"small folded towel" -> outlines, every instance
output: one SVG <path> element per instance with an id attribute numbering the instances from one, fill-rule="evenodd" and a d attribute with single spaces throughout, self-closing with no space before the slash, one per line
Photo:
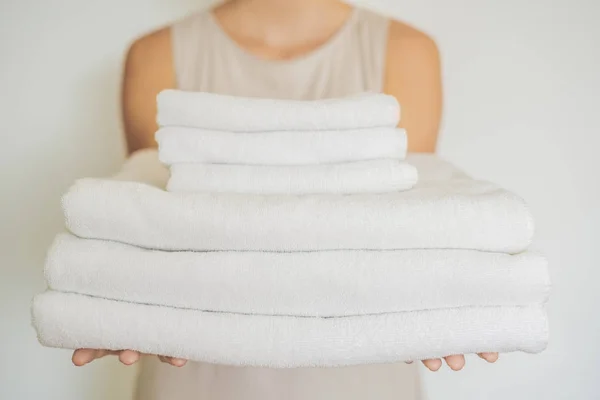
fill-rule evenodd
<path id="1" fill-rule="evenodd" d="M 380 128 L 330 131 L 292 131 L 240 133 L 179 127 L 166 127 L 160 129 L 155 136 L 158 143 L 160 160 L 165 164 L 188 163 L 259 165 L 302 165 L 338 163 L 379 159 L 405 159 L 408 139 L 404 130 L 393 128 Z"/>
<path id="2" fill-rule="evenodd" d="M 400 119 L 400 107 L 396 99 L 392 96 L 376 93 L 363 93 L 348 97 L 311 101 L 286 100 L 238 97 L 200 92 L 190 92 L 174 90 L 164 90 L 157 97 L 157 121 L 160 126 L 172 126 L 191 127 L 236 132 L 259 132 L 292 130 L 300 131 L 355 129 L 381 127 L 396 127 Z"/>
<path id="3" fill-rule="evenodd" d="M 314 251 L 318 250 L 373 249 L 455 248 L 510 253 L 522 252 L 529 245 L 533 234 L 533 222 L 529 210 L 519 197 L 490 183 L 466 179 L 419 183 L 413 190 L 383 194 L 333 195 L 309 195 L 297 196 L 275 195 L 203 194 L 172 193 L 144 184 L 103 179 L 88 178 L 77 181 L 62 199 L 67 228 L 75 235 L 86 238 L 113 240 L 152 249 L 179 250 Z"/>
<path id="4" fill-rule="evenodd" d="M 548 338 L 546 314 L 543 306 L 513 307 L 469 307 L 352 317 L 322 318 L 250 315 L 208 312 L 129 303 L 58 292 L 47 292 L 35 297 L 33 307 L 33 322 L 42 345 L 61 348 L 95 348 L 117 350 L 126 349 L 205 362 L 229 365 L 263 366 L 276 368 L 318 366 L 324 367 L 382 363 L 435 358 L 455 354 L 520 351 L 534 353 L 544 351 Z"/>
<path id="5" fill-rule="evenodd" d="M 202 193 L 228 193 L 273 195 L 278 194 L 302 195 L 309 194 L 345 194 L 397 192 L 412 188 L 417 182 L 418 177 L 416 168 L 402 161 L 381 159 L 383 160 L 361 161 L 337 164 L 325 164 L 293 166 L 269 166 L 213 164 L 171 164 L 171 175 L 166 190 L 173 192 Z"/>
<path id="6" fill-rule="evenodd" d="M 155 149 L 143 149 L 132 153 L 118 172 L 111 178 L 115 180 L 128 181 L 145 183 L 163 189 L 166 187 L 169 176 L 169 169 L 159 159 L 159 152 Z M 470 177 L 454 165 L 435 155 L 426 153 L 412 153 L 407 155 L 406 162 L 418 168 L 419 182 L 428 183 L 458 179 L 466 179 Z"/>
<path id="7" fill-rule="evenodd" d="M 147 250 L 119 243 L 100 240 L 81 239 L 68 234 L 58 235 L 48 254 L 45 272 L 49 289 L 123 301 L 209 311 L 249 314 L 325 317 L 362 315 L 469 306 L 520 306 L 546 302 L 550 286 L 545 258 L 534 254 L 524 253 L 515 256 L 466 250 L 337 251 L 288 253 L 252 252 L 167 252 Z"/>

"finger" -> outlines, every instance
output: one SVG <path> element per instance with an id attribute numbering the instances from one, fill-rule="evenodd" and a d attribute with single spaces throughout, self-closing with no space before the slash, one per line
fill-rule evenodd
<path id="1" fill-rule="evenodd" d="M 135 363 L 139 360 L 140 356 L 140 353 L 136 351 L 129 350 L 125 350 L 119 353 L 119 361 L 125 365 L 131 365 Z"/>
<path id="2" fill-rule="evenodd" d="M 180 367 L 184 366 L 187 362 L 187 360 L 178 358 L 163 356 L 158 356 L 158 357 L 161 362 L 169 364 L 173 366 Z"/>
<path id="3" fill-rule="evenodd" d="M 166 357 L 167 362 L 172 365 L 177 367 L 181 367 L 184 366 L 187 362 L 187 360 L 178 358 L 170 357 Z"/>
<path id="4" fill-rule="evenodd" d="M 176 366 L 177 367 L 182 367 L 186 365 L 187 364 L 187 360 L 183 359 L 175 358 L 172 361 L 172 365 Z"/>
<path id="5" fill-rule="evenodd" d="M 497 353 L 492 353 L 488 352 L 486 353 L 479 353 L 478 356 L 483 359 L 490 363 L 493 363 L 497 361 L 499 357 L 499 354 Z"/>
<path id="6" fill-rule="evenodd" d="M 87 364 L 95 359 L 95 353 L 96 351 L 92 349 L 78 349 L 73 352 L 72 359 L 73 364 L 77 366 L 82 366 Z"/>
<path id="7" fill-rule="evenodd" d="M 169 364 L 171 365 L 172 363 L 171 362 L 171 358 L 166 356 L 158 356 L 159 360 L 164 363 Z"/>
<path id="8" fill-rule="evenodd" d="M 464 367 L 465 363 L 465 359 L 463 355 L 452 355 L 450 356 L 444 357 L 445 360 L 447 364 L 452 370 L 457 371 L 461 370 Z"/>
<path id="9" fill-rule="evenodd" d="M 427 359 L 429 360 L 424 360 L 422 361 L 425 366 L 430 370 L 434 372 L 439 370 L 442 365 L 442 363 L 441 359 Z"/>

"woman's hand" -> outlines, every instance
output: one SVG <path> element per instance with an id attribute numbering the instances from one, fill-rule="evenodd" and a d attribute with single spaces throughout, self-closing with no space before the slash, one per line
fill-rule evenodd
<path id="1" fill-rule="evenodd" d="M 78 349 L 73 352 L 72 361 L 76 366 L 82 366 L 107 355 L 113 355 L 118 356 L 120 362 L 125 365 L 131 365 L 136 363 L 140 359 L 142 354 L 140 352 L 129 350 L 116 351 L 106 350 L 84 349 Z M 161 361 L 176 367 L 181 367 L 186 364 L 187 360 L 172 357 L 158 356 Z"/>
<path id="2" fill-rule="evenodd" d="M 464 355 L 452 355 L 452 356 L 443 357 L 447 364 L 452 370 L 457 371 L 461 370 L 465 364 L 465 360 Z M 429 359 L 422 361 L 425 366 L 430 370 L 435 372 L 439 370 L 443 363 L 441 359 Z M 494 363 L 498 359 L 499 355 L 498 353 L 479 353 L 478 356 L 483 359 L 490 363 Z"/>
<path id="3" fill-rule="evenodd" d="M 84 349 L 79 349 L 74 351 L 72 358 L 73 363 L 77 366 L 82 366 L 107 355 L 114 355 L 118 356 L 120 362 L 126 365 L 131 365 L 136 363 L 141 357 L 141 353 L 130 350 L 114 351 L 106 350 Z M 461 370 L 465 364 L 465 360 L 464 355 L 452 355 L 452 356 L 443 357 L 447 364 L 452 370 L 457 371 Z M 185 365 L 187 360 L 177 358 L 162 356 L 158 356 L 161 361 L 176 367 L 181 367 Z M 430 359 L 421 361 L 430 371 L 438 371 L 441 367 L 443 363 L 441 359 Z M 494 363 L 499 357 L 499 353 L 479 353 L 478 356 L 490 363 Z"/>

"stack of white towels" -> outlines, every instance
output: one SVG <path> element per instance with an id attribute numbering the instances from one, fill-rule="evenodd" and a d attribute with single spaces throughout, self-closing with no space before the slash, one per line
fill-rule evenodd
<path id="1" fill-rule="evenodd" d="M 335 366 L 405 361 L 479 352 L 540 352 L 547 346 L 548 332 L 545 308 L 550 286 L 545 258 L 526 251 L 533 234 L 533 219 L 521 198 L 493 184 L 472 179 L 434 155 L 406 155 L 406 133 L 396 128 L 401 114 L 394 98 L 377 93 L 310 102 L 239 98 L 203 93 L 164 91 L 158 97 L 159 152 L 143 151 L 133 155 L 119 174 L 109 179 L 80 179 L 62 199 L 69 234 L 59 234 L 49 253 L 45 270 L 49 290 L 33 299 L 33 321 L 42 345 L 64 348 L 132 349 L 148 353 L 221 364 L 278 367 Z"/>

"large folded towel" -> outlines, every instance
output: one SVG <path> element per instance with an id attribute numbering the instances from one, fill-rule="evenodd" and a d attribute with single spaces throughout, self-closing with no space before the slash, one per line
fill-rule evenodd
<path id="1" fill-rule="evenodd" d="M 339 163 L 385 158 L 402 160 L 406 157 L 407 139 L 405 130 L 393 128 L 379 128 L 329 131 L 291 131 L 240 133 L 179 127 L 163 127 L 155 135 L 160 151 L 160 160 L 166 164 L 189 163 L 238 164 L 247 165 L 301 165 Z"/>
<path id="2" fill-rule="evenodd" d="M 529 210 L 519 197 L 490 183 L 468 179 L 421 183 L 411 190 L 397 193 L 350 195 L 311 195 L 297 196 L 275 195 L 201 194 L 172 193 L 141 183 L 89 178 L 77 181 L 62 199 L 68 229 L 79 237 L 112 240 L 148 248 L 167 250 L 223 250 L 300 251 L 361 249 L 457 248 L 510 253 L 519 253 L 529 245 L 533 234 L 533 222 Z"/>
<path id="3" fill-rule="evenodd" d="M 33 307 L 33 320 L 40 342 L 45 346 L 74 349 L 79 348 L 95 348 L 117 350 L 126 349 L 199 361 L 230 365 L 267 366 L 279 368 L 313 366 L 339 366 L 393 362 L 433 358 L 456 354 L 521 351 L 535 354 L 545 349 L 548 337 L 546 314 L 543 306 L 515 307 L 471 307 L 351 317 L 325 318 L 250 315 L 208 312 L 129 303 L 58 292 L 47 292 L 35 297 Z"/>
<path id="4" fill-rule="evenodd" d="M 467 306 L 520 306 L 546 302 L 550 287 L 546 261 L 541 256 L 525 253 L 516 256 L 467 250 L 341 251 L 286 253 L 254 252 L 167 252 L 147 250 L 115 242 L 75 238 L 70 234 L 58 235 L 48 254 L 45 272 L 50 289 L 130 302 L 160 305 L 199 310 L 250 314 L 330 317 L 360 315 Z"/>
<path id="5" fill-rule="evenodd" d="M 335 164 L 324 164 L 293 166 L 269 166 L 213 164 L 171 164 L 171 175 L 166 190 L 173 192 L 202 193 L 228 193 L 273 195 L 278 194 L 347 194 L 396 192 L 410 189 L 416 184 L 418 176 L 416 168 L 404 162 L 390 159 L 363 161 Z"/>
<path id="6" fill-rule="evenodd" d="M 259 132 L 292 130 L 303 131 L 353 129 L 380 127 L 395 127 L 400 119 L 400 106 L 393 96 L 375 93 L 365 93 L 343 98 L 309 101 L 287 100 L 237 97 L 201 92 L 190 92 L 174 90 L 165 90 L 157 96 L 158 110 L 157 121 L 160 126 L 179 126 L 238 132 Z"/>

